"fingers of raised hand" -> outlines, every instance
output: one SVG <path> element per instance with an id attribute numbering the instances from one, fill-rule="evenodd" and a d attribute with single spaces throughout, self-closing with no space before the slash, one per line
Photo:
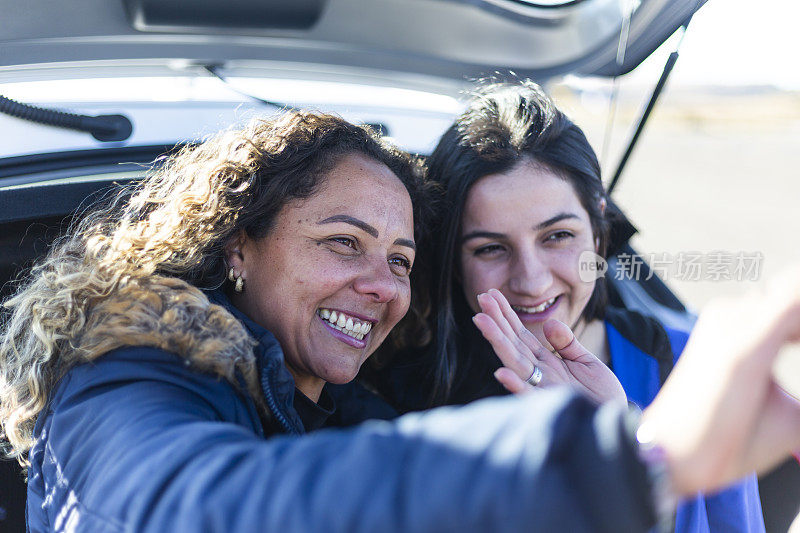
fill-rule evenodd
<path id="1" fill-rule="evenodd" d="M 519 317 L 503 294 L 498 289 L 490 289 L 486 294 L 496 302 L 500 310 L 514 331 L 518 334 L 526 330 Z"/>
<path id="2" fill-rule="evenodd" d="M 512 339 L 518 337 L 517 331 L 509 321 L 508 316 L 504 312 L 499 302 L 491 293 L 500 291 L 490 291 L 490 292 L 479 294 L 477 298 L 479 306 L 483 312 L 491 317 L 506 336 Z"/>
<path id="3" fill-rule="evenodd" d="M 533 387 L 524 381 L 514 372 L 507 368 L 503 367 L 495 371 L 494 375 L 498 382 L 499 382 L 510 392 L 514 394 L 519 394 L 531 391 Z"/>
<path id="4" fill-rule="evenodd" d="M 495 289 L 490 289 L 487 294 L 496 302 L 498 307 L 509 324 L 520 340 L 530 351 L 536 358 L 547 357 L 551 353 L 541 343 L 534 334 L 527 329 L 502 293 Z"/>
<path id="5" fill-rule="evenodd" d="M 556 351 L 564 360 L 573 361 L 588 357 L 595 359 L 597 358 L 583 347 L 579 342 L 569 327 L 565 324 L 555 319 L 550 319 L 543 326 L 544 333 L 547 340 Z"/>
<path id="6" fill-rule="evenodd" d="M 532 354 L 522 351 L 501 329 L 492 316 L 484 313 L 479 313 L 473 317 L 473 321 L 483 335 L 491 345 L 493 349 L 505 367 L 510 369 L 519 376 L 523 376 L 526 378 L 531 374 L 533 367 L 536 361 Z"/>
<path id="7" fill-rule="evenodd" d="M 505 299 L 499 291 L 492 289 L 489 293 L 484 293 L 478 296 L 478 301 L 484 313 L 490 316 L 495 322 L 503 333 L 517 349 L 523 355 L 530 359 L 538 355 L 532 347 L 537 348 L 525 341 L 523 335 L 529 332 L 523 326 L 516 330 L 509 320 L 514 320 L 521 325 L 518 318 Z M 505 304 L 508 309 L 505 312 L 502 308 L 501 302 Z M 540 345 L 536 341 L 536 345 Z"/>

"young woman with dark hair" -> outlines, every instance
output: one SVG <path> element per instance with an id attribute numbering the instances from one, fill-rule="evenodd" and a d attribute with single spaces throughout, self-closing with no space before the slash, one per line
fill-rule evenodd
<path id="1" fill-rule="evenodd" d="M 599 403 L 626 398 L 643 409 L 653 400 L 687 341 L 688 332 L 669 329 L 650 317 L 609 306 L 604 278 L 582 275 L 579 265 L 606 256 L 611 223 L 621 215 L 608 200 L 602 183 L 598 159 L 583 132 L 532 82 L 486 84 L 478 89 L 467 109 L 444 134 L 428 161 L 429 178 L 442 189 L 431 239 L 422 246 L 424 277 L 429 285 L 431 341 L 423 352 L 404 350 L 376 380 L 402 411 L 444 404 L 464 404 L 481 398 L 566 383 Z M 761 531 L 763 526 L 755 478 L 751 476 L 727 490 L 683 504 L 677 513 L 676 531 Z M 561 349 L 573 339 L 567 330 L 560 333 L 551 318 L 568 325 L 588 351 L 576 360 L 565 356 Z M 564 339 L 561 346 L 548 346 L 545 332 Z M 410 376 L 422 373 L 418 387 L 409 387 Z M 561 358 L 540 347 L 533 336 L 550 349 L 558 348 Z"/>

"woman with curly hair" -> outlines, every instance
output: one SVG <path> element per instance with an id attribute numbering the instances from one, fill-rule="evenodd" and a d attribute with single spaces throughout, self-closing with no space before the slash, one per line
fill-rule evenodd
<path id="1" fill-rule="evenodd" d="M 424 184 L 413 161 L 368 131 L 329 115 L 294 112 L 221 134 L 200 145 L 185 148 L 108 208 L 87 216 L 37 265 L 6 305 L 0 348 L 0 420 L 7 453 L 28 463 L 28 531 L 577 531 L 642 531 L 654 522 L 657 505 L 696 489 L 717 486 L 749 467 L 767 467 L 799 442 L 797 415 L 771 398 L 768 368 L 780 344 L 796 334 L 797 321 L 786 314 L 800 299 L 771 300 L 765 331 L 742 331 L 741 342 L 720 361 L 722 370 L 737 361 L 748 363 L 747 384 L 760 400 L 744 403 L 736 397 L 745 378 L 733 371 L 723 386 L 694 393 L 716 395 L 705 406 L 736 410 L 736 424 L 686 426 L 692 446 L 670 440 L 670 429 L 685 422 L 681 383 L 645 423 L 654 439 L 635 441 L 633 421 L 616 405 L 600 409 L 563 390 L 528 398 L 496 400 L 456 411 L 444 410 L 335 431 L 314 431 L 338 415 L 343 425 L 394 414 L 366 391 L 347 384 L 410 306 L 409 274 L 415 259 L 415 227 L 424 228 Z M 663 442 L 670 462 L 648 460 L 638 452 Z M 346 387 L 336 404 L 328 383 Z M 767 413 L 769 424 L 761 427 L 753 413 Z M 719 434 L 733 453 L 720 454 Z M 747 312 L 763 311 L 748 301 Z M 603 474 L 603 487 L 591 481 Z M 770 344 L 756 335 L 767 332 Z"/>
<path id="2" fill-rule="evenodd" d="M 260 447 L 260 438 L 275 434 L 299 435 L 324 425 L 395 416 L 390 408 L 353 384 L 338 407 L 324 383 L 347 384 L 408 309 L 411 294 L 409 276 L 415 256 L 414 220 L 423 228 L 424 185 L 418 163 L 367 131 L 330 115 L 294 112 L 219 134 L 207 142 L 186 148 L 106 208 L 86 216 L 34 269 L 5 307 L 13 311 L 5 317 L 0 348 L 1 396 L 0 418 L 10 454 L 29 462 L 28 518 L 31 530 L 66 529 L 78 523 L 84 531 L 120 528 L 189 529 L 215 523 L 225 514 L 218 504 L 238 505 L 238 498 L 213 498 L 248 490 L 254 470 L 280 477 L 280 454 L 304 455 L 298 448 Z M 254 524 L 253 508 L 235 517 L 244 524 Z M 336 442 L 323 455 L 335 455 L 342 444 Z"/>

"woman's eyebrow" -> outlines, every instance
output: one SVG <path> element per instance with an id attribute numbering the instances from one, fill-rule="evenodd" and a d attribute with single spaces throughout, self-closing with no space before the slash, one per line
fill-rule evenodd
<path id="1" fill-rule="evenodd" d="M 377 229 L 365 222 L 353 217 L 346 215 L 335 215 L 318 222 L 319 225 L 338 222 L 343 222 L 359 228 L 375 238 L 379 237 L 379 233 Z"/>
<path id="2" fill-rule="evenodd" d="M 363 221 L 348 215 L 335 215 L 318 222 L 319 225 L 338 222 L 343 222 L 359 228 L 375 238 L 378 238 L 379 234 L 377 229 Z M 394 241 L 394 244 L 411 248 L 412 250 L 416 251 L 416 245 L 413 240 L 403 238 L 399 238 Z"/>
<path id="3" fill-rule="evenodd" d="M 541 230 L 556 223 L 566 219 L 580 219 L 576 214 L 563 212 L 556 215 L 540 223 L 532 228 L 537 231 Z"/>
<path id="4" fill-rule="evenodd" d="M 563 212 L 556 215 L 536 225 L 533 229 L 537 231 L 541 230 L 566 219 L 580 219 L 576 214 Z M 495 239 L 501 239 L 506 237 L 506 235 L 501 233 L 484 231 L 473 231 L 461 237 L 461 244 L 462 244 L 469 240 L 478 238 Z"/>
<path id="5" fill-rule="evenodd" d="M 394 241 L 394 244 L 402 246 L 408 247 L 415 251 L 417 250 L 416 244 L 411 240 L 402 238 L 399 238 Z"/>
<path id="6" fill-rule="evenodd" d="M 505 237 L 505 234 L 493 232 L 483 231 L 476 231 L 463 235 L 461 238 L 461 242 L 462 244 L 469 240 L 478 238 L 495 239 L 501 239 Z"/>

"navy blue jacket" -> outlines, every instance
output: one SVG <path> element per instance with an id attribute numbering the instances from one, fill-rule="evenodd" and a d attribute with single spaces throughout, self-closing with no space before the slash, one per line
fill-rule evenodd
<path id="1" fill-rule="evenodd" d="M 270 406 L 271 418 L 263 419 L 244 389 L 218 377 L 197 371 L 184 359 L 156 348 L 132 347 L 113 350 L 92 363 L 75 367 L 59 382 L 35 427 L 36 444 L 31 449 L 27 509 L 29 531 L 279 531 L 283 532 L 432 531 L 644 531 L 654 522 L 645 471 L 636 458 L 631 420 L 623 412 L 610 406 L 599 409 L 566 390 L 481 401 L 465 408 L 444 408 L 403 416 L 392 422 L 373 421 L 348 430 L 319 430 L 306 435 L 292 403 L 294 385 L 284 366 L 281 348 L 270 333 L 239 315 L 258 342 L 255 348 L 263 393 Z"/>

